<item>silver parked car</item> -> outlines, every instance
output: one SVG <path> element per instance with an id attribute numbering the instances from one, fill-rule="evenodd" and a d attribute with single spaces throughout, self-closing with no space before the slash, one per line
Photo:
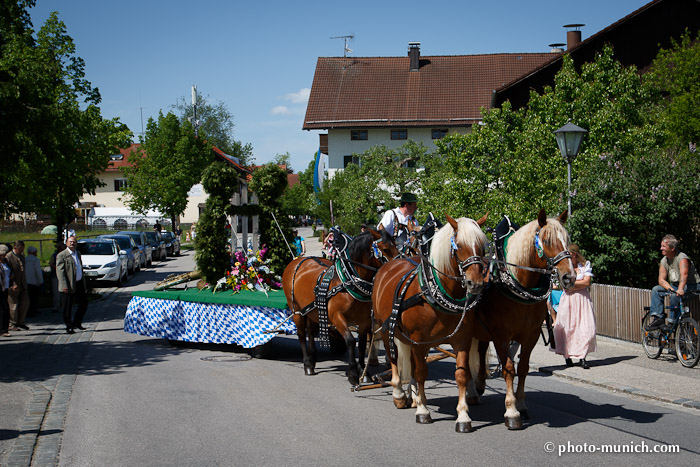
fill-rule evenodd
<path id="1" fill-rule="evenodd" d="M 142 268 L 149 267 L 152 265 L 152 250 L 149 245 L 144 232 L 140 231 L 120 231 L 116 233 L 119 235 L 128 235 L 133 238 L 135 242 L 141 253 L 140 258 Z"/>
<path id="2" fill-rule="evenodd" d="M 136 271 L 141 269 L 141 259 L 140 257 L 141 253 L 133 238 L 125 234 L 108 234 L 104 235 L 99 235 L 98 238 L 107 238 L 116 240 L 121 251 L 126 251 L 127 257 L 127 268 L 129 273 L 133 275 Z"/>

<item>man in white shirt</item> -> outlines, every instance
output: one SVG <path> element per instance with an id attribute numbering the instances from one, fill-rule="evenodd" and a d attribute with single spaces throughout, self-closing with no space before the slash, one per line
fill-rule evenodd
<path id="1" fill-rule="evenodd" d="M 34 316 L 38 315 L 38 304 L 43 284 L 43 273 L 40 262 L 37 256 L 37 249 L 33 246 L 29 246 L 27 249 L 26 264 L 26 280 L 28 288 L 29 304 L 28 316 Z"/>
<path id="2" fill-rule="evenodd" d="M 83 330 L 82 321 L 87 310 L 86 281 L 83 271 L 80 253 L 76 250 L 77 243 L 76 236 L 68 237 L 66 244 L 67 248 L 58 254 L 56 258 L 56 266 L 59 292 L 61 293 L 61 299 L 63 310 L 63 317 L 67 333 L 72 334 L 75 328 Z M 71 317 L 73 304 L 77 304 L 78 308 L 74 318 Z"/>
<path id="3" fill-rule="evenodd" d="M 408 238 L 409 226 L 416 226 L 417 222 L 413 216 L 417 208 L 417 198 L 415 194 L 411 193 L 403 193 L 399 201 L 400 206 L 386 212 L 380 222 L 377 226 L 377 230 L 384 229 L 395 238 L 402 236 L 402 232 L 406 232 L 406 242 Z"/>

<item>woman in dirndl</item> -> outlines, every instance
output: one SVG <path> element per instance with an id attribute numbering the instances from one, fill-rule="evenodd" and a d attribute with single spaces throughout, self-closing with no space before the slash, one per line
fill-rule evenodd
<path id="1" fill-rule="evenodd" d="M 561 297 L 558 312 L 554 313 L 554 336 L 556 348 L 551 350 L 564 357 L 567 367 L 574 366 L 572 358 L 577 358 L 581 367 L 589 370 L 589 365 L 586 359 L 587 355 L 596 350 L 596 323 L 589 289 L 593 275 L 591 265 L 581 254 L 578 245 L 570 243 L 569 248 L 573 262 L 576 266 L 577 278 L 573 288 L 565 290 Z"/>

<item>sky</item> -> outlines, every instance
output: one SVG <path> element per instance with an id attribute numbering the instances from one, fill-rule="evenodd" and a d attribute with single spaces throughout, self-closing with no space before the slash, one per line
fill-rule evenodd
<path id="1" fill-rule="evenodd" d="M 179 0 L 37 0 L 37 6 L 30 10 L 35 31 L 39 29 L 52 11 L 56 11 L 76 45 L 76 54 L 85 61 L 87 78 L 102 93 L 101 111 L 104 118 L 118 117 L 138 138 L 149 117 L 157 118 L 159 110 L 168 113 L 181 97 L 191 102 L 191 85 L 212 104 L 222 101 L 234 117 L 234 139 L 252 145 L 256 164 L 270 163 L 277 154 L 289 153 L 294 171 L 305 171 L 318 149 L 320 131 L 301 130 L 318 57 L 343 56 L 344 40 L 331 37 L 354 35 L 348 46 L 353 57 L 406 56 L 408 42 L 421 42 L 421 56 L 548 52 L 550 43 L 566 43 L 566 24 L 583 23 L 582 36 L 584 40 L 649 2 L 645 0 L 502 0 L 498 1 L 446 0 L 437 3 L 409 0 L 335 2 L 275 0 L 201 0 L 194 2 Z"/>

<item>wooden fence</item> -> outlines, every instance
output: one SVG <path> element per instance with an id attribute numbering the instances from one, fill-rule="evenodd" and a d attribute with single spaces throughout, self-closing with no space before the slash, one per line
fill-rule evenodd
<path id="1" fill-rule="evenodd" d="M 596 317 L 597 334 L 633 342 L 641 343 L 641 320 L 645 313 L 644 307 L 649 306 L 651 298 L 651 290 L 598 284 L 593 284 L 591 288 L 591 296 Z M 700 317 L 700 301 L 694 298 L 689 304 L 692 315 L 697 321 Z"/>

